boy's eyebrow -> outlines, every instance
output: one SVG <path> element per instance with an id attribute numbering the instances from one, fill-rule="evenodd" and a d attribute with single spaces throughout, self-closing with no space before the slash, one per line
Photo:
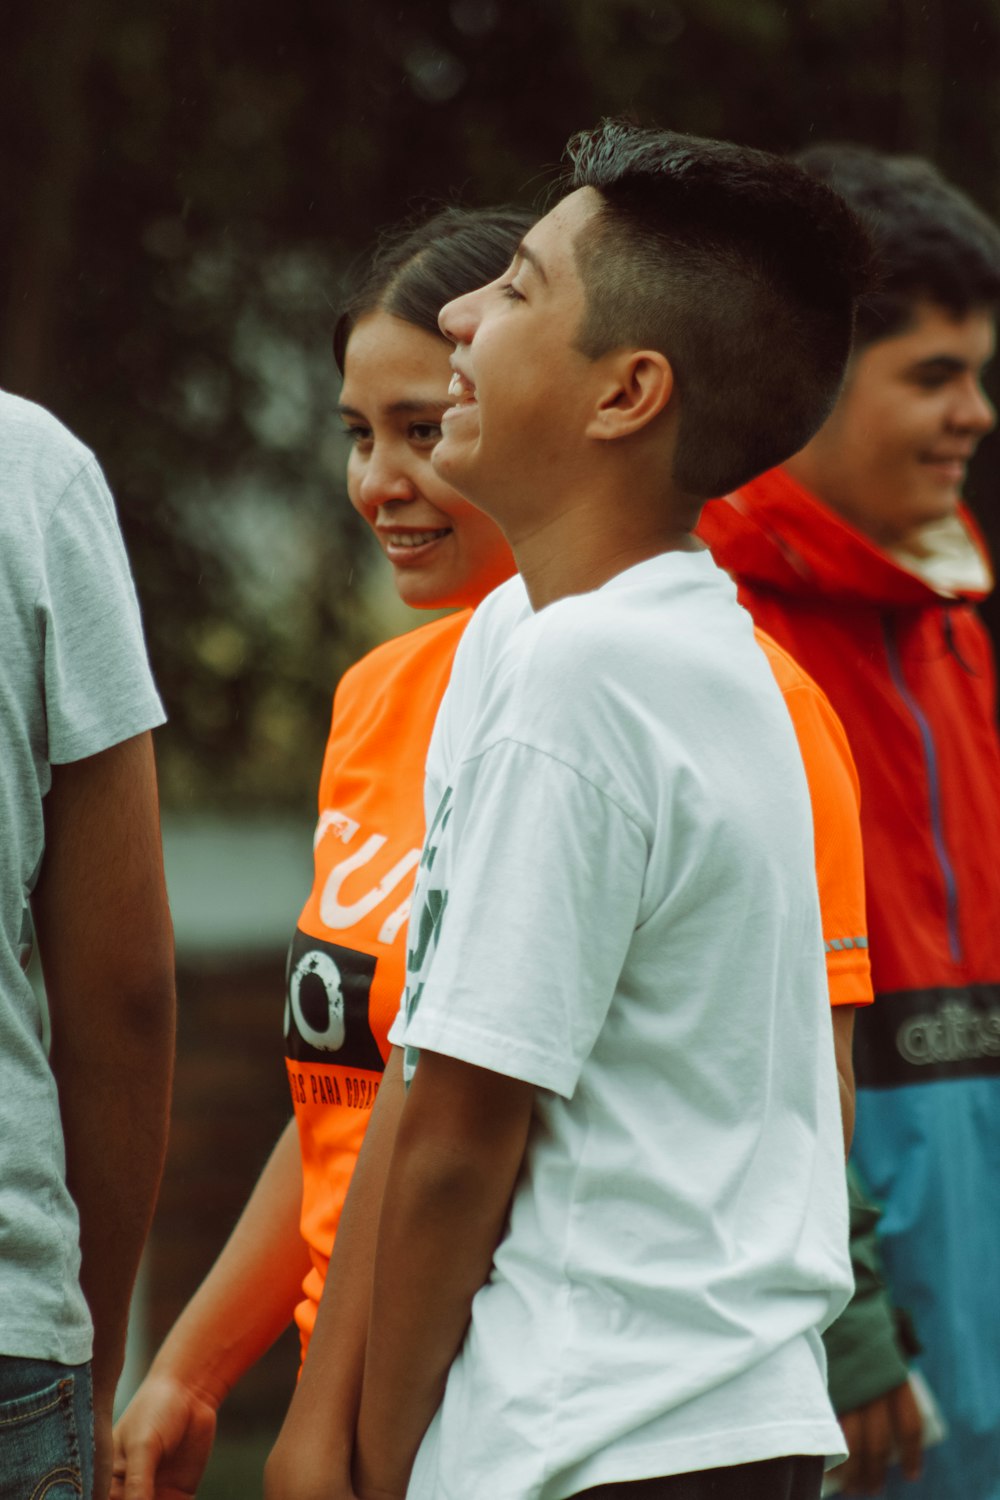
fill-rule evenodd
<path id="1" fill-rule="evenodd" d="M 515 259 L 521 259 L 530 265 L 536 272 L 543 283 L 548 285 L 548 278 L 544 268 L 538 256 L 522 241 L 515 252 Z"/>
<path id="2" fill-rule="evenodd" d="M 930 356 L 914 362 L 913 369 L 923 371 L 931 370 L 943 373 L 961 373 L 970 368 L 969 362 L 954 356 L 941 354 L 936 356 Z"/>

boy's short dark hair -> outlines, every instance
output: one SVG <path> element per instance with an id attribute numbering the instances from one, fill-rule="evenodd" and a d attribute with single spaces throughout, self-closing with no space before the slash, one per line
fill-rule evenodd
<path id="1" fill-rule="evenodd" d="M 341 374 L 350 332 L 362 318 L 376 311 L 386 311 L 423 330 L 440 336 L 438 316 L 444 304 L 498 278 L 508 266 L 520 241 L 537 217 L 525 210 L 507 205 L 476 210 L 450 206 L 414 226 L 412 221 L 385 233 L 358 284 L 349 296 L 333 331 L 333 353 Z"/>
<path id="2" fill-rule="evenodd" d="M 878 278 L 875 290 L 860 301 L 857 316 L 856 347 L 902 331 L 911 320 L 917 302 L 928 299 L 957 317 L 1000 303 L 1000 230 L 964 193 L 946 181 L 932 164 L 918 157 L 894 156 L 853 144 L 827 144 L 810 147 L 795 158 L 811 174 L 843 195 L 867 228 L 875 249 Z"/>
<path id="3" fill-rule="evenodd" d="M 597 220 L 579 235 L 574 249 L 588 300 L 577 344 L 591 359 L 625 344 L 655 346 L 671 360 L 680 407 L 673 480 L 683 491 L 702 498 L 726 493 L 797 452 L 821 425 L 836 399 L 851 345 L 855 299 L 867 283 L 870 255 L 866 235 L 838 195 L 790 161 L 742 146 L 612 122 L 570 140 L 567 190 L 594 187 L 603 201 Z"/>

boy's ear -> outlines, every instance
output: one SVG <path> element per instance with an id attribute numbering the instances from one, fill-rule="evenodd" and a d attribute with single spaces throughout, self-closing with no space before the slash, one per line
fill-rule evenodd
<path id="1" fill-rule="evenodd" d="M 600 396 L 586 428 L 586 436 L 598 440 L 609 441 L 630 435 L 646 426 L 668 405 L 674 390 L 674 374 L 670 362 L 664 354 L 654 350 L 621 352 L 609 366 L 609 379 Z"/>

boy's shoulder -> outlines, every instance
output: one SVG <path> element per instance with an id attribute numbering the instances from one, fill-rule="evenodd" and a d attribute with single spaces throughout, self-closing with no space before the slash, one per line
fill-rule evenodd
<path id="1" fill-rule="evenodd" d="M 662 553 L 623 571 L 597 589 L 567 595 L 533 612 L 523 580 L 517 574 L 491 593 L 477 609 L 460 648 L 459 663 L 463 671 L 478 675 L 495 665 L 512 646 L 531 672 L 592 673 L 599 660 L 624 648 L 640 654 L 647 648 L 655 653 L 662 649 L 662 633 L 650 628 L 650 621 L 686 621 L 685 634 L 696 635 L 707 616 L 728 612 L 738 635 L 747 633 L 747 619 L 737 607 L 735 587 L 727 574 L 717 567 L 707 549 Z"/>
<path id="2" fill-rule="evenodd" d="M 725 662 L 728 653 L 744 650 L 752 640 L 751 620 L 737 604 L 734 585 L 705 552 L 660 554 L 618 575 L 596 591 L 566 597 L 540 611 L 522 631 L 528 671 L 558 694 L 585 690 L 585 685 L 621 682 L 654 669 L 670 676 L 700 669 L 706 657 L 716 656 Z"/>
<path id="3" fill-rule="evenodd" d="M 568 747 L 576 747 L 575 766 L 583 755 L 590 774 L 596 742 L 613 741 L 617 751 L 641 753 L 632 727 L 639 720 L 646 728 L 645 740 L 658 733 L 656 725 L 678 720 L 680 703 L 688 704 L 681 717 L 688 722 L 707 693 L 724 698 L 727 686 L 744 693 L 755 676 L 768 679 L 763 688 L 778 696 L 754 639 L 751 619 L 736 601 L 734 586 L 705 553 L 663 554 L 618 575 L 596 591 L 563 597 L 538 611 L 517 614 L 513 629 L 493 634 L 494 650 L 487 675 L 475 675 L 475 709 L 466 717 L 471 729 L 464 748 L 474 752 L 506 738 L 564 758 Z M 515 594 L 493 607 L 505 612 Z M 461 649 L 473 644 L 474 622 Z"/>
<path id="4" fill-rule="evenodd" d="M 462 642 L 461 654 L 458 659 L 458 669 L 471 674 L 482 675 L 492 664 L 511 638 L 512 634 L 524 621 L 533 615 L 525 584 L 519 574 L 515 574 L 495 589 L 476 607 Z"/>

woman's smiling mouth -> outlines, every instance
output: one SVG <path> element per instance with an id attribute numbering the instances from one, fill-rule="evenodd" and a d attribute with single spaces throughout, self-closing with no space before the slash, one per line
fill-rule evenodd
<path id="1" fill-rule="evenodd" d="M 378 528 L 378 535 L 386 556 L 394 565 L 415 565 L 422 561 L 441 541 L 452 534 L 451 526 L 433 529 Z"/>

